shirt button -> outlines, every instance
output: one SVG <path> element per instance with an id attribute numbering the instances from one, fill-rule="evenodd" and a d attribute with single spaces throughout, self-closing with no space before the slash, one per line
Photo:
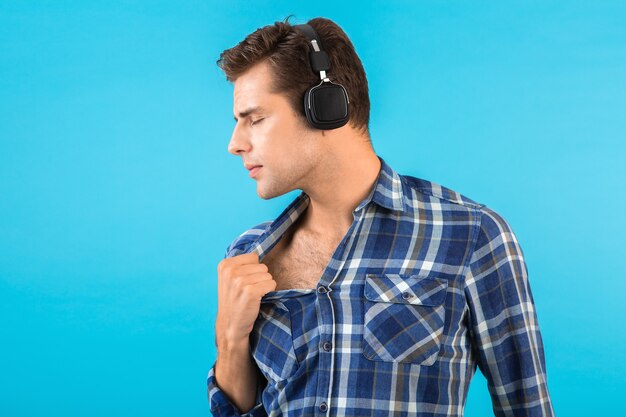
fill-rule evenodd
<path id="1" fill-rule="evenodd" d="M 320 286 L 317 291 L 320 293 L 326 293 L 327 291 L 326 287 L 322 286 Z"/>
<path id="2" fill-rule="evenodd" d="M 319 407 L 320 411 L 325 412 L 326 412 L 328 408 L 326 403 L 324 402 L 322 402 Z"/>
<path id="3" fill-rule="evenodd" d="M 330 351 L 332 348 L 332 343 L 327 341 L 328 342 L 324 342 L 323 347 L 324 350 L 326 351 Z"/>
<path id="4" fill-rule="evenodd" d="M 402 298 L 406 300 L 407 300 L 413 297 L 413 295 L 412 294 L 408 292 L 404 292 L 403 294 L 402 292 Z"/>

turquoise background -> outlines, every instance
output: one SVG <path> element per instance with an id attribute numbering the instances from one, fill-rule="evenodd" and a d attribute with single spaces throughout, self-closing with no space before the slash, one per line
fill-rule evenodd
<path id="1" fill-rule="evenodd" d="M 215 358 L 213 321 L 216 313 L 216 269 L 228 243 L 250 226 L 275 218 L 299 191 L 267 201 L 261 200 L 240 159 L 226 152 L 233 124 L 232 89 L 215 63 L 221 51 L 234 45 L 255 29 L 294 14 L 296 24 L 320 15 L 335 20 L 350 36 L 367 71 L 371 95 L 371 133 L 375 150 L 397 171 L 443 184 L 495 209 L 510 222 L 524 250 L 546 350 L 549 386 L 557 416 L 620 415 L 626 366 L 624 250 L 626 190 L 626 4 L 620 1 L 444 2 L 332 2 L 332 6 L 314 2 L 92 1 L 0 1 L 0 415 L 5 416 L 209 416 L 205 377 Z M 484 378 L 477 372 L 466 408 L 466 416 L 493 415 Z"/>

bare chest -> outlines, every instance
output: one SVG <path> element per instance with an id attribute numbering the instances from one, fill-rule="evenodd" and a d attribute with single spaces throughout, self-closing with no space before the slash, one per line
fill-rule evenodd
<path id="1" fill-rule="evenodd" d="M 324 241 L 302 236 L 298 236 L 291 239 L 285 235 L 264 258 L 263 261 L 268 267 L 269 272 L 277 283 L 276 290 L 297 289 L 312 289 L 316 287 L 340 240 L 328 240 Z"/>

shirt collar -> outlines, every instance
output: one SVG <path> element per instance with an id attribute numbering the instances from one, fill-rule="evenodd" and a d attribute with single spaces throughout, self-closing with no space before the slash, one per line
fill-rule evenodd
<path id="1" fill-rule="evenodd" d="M 378 156 L 381 166 L 376 180 L 369 195 L 355 208 L 354 213 L 356 213 L 373 202 L 382 207 L 395 211 L 401 211 L 408 210 L 408 207 L 404 201 L 402 182 L 400 175 L 387 164 L 382 157 Z M 273 222 L 269 223 L 265 231 L 255 242 L 249 250 L 256 250 L 260 255 L 260 259 L 272 247 L 274 243 L 285 231 L 304 211 L 307 207 L 309 202 L 309 197 L 303 190 L 283 211 Z M 274 236 L 274 239 L 266 239 L 270 236 Z"/>
<path id="2" fill-rule="evenodd" d="M 400 211 L 405 210 L 404 198 L 401 178 L 399 174 L 386 163 L 383 158 L 377 155 L 381 163 L 381 167 L 375 185 L 367 198 L 360 203 L 355 210 L 355 213 L 366 206 L 372 201 L 381 206 L 391 210 Z"/>
<path id="3" fill-rule="evenodd" d="M 354 214 L 365 207 L 372 201 L 380 206 L 396 211 L 404 211 L 406 208 L 400 175 L 387 164 L 383 158 L 377 155 L 381 165 L 376 181 L 369 195 L 354 209 Z M 303 191 L 298 196 L 284 211 L 279 218 L 286 214 L 290 214 L 295 211 L 296 217 L 308 206 L 309 196 Z"/>

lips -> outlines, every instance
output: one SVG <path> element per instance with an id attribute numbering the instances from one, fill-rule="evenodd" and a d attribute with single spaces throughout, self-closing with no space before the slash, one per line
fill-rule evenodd
<path id="1" fill-rule="evenodd" d="M 263 167 L 261 166 L 254 166 L 249 170 L 250 176 L 250 177 L 254 178 L 260 170 Z"/>

